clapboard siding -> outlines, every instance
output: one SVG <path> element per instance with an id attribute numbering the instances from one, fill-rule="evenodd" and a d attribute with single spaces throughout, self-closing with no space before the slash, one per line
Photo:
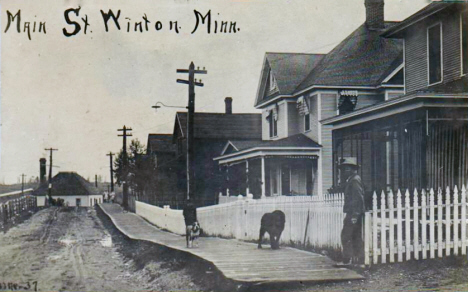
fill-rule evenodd
<path id="1" fill-rule="evenodd" d="M 332 186 L 333 182 L 333 172 L 332 137 L 332 126 L 326 126 L 322 125 L 321 130 L 322 159 L 322 192 L 325 194 L 330 187 Z M 321 93 L 321 105 L 322 109 L 321 114 L 321 119 L 325 119 L 336 115 L 337 107 L 337 94 L 333 93 Z"/>
<path id="2" fill-rule="evenodd" d="M 319 141 L 318 133 L 319 129 L 319 125 L 318 106 L 318 95 L 314 95 L 310 97 L 310 116 L 311 130 L 305 133 L 306 136 L 317 142 Z"/>
<path id="3" fill-rule="evenodd" d="M 442 24 L 443 54 L 443 83 L 448 83 L 460 78 L 461 74 L 460 32 L 460 17 L 459 12 L 453 12 L 449 14 L 437 14 L 408 28 L 405 37 L 405 77 L 407 93 L 428 88 L 427 47 L 427 28 L 439 22 L 443 23 Z"/>

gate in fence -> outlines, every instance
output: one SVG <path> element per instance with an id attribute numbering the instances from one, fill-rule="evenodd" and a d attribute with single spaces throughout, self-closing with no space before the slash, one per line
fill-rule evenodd
<path id="1" fill-rule="evenodd" d="M 365 213 L 364 234 L 365 265 L 389 262 L 415 260 L 462 254 L 465 255 L 468 243 L 466 234 L 467 216 L 466 188 L 464 185 L 460 191 L 456 186 L 451 190 L 448 186 L 445 190 L 439 189 L 436 194 L 433 189 L 427 190 L 414 190 L 412 195 L 408 189 L 403 194 L 399 189 L 395 197 L 392 191 L 387 194 L 382 192 L 379 203 L 377 195 L 374 191 L 372 210 Z"/>

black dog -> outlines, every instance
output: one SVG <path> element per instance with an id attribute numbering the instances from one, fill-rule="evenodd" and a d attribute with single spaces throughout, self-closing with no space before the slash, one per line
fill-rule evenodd
<path id="1" fill-rule="evenodd" d="M 258 248 L 262 248 L 261 244 L 263 236 L 264 236 L 265 232 L 269 232 L 271 248 L 274 249 L 279 249 L 279 243 L 280 237 L 284 229 L 285 223 L 285 215 L 281 210 L 276 210 L 273 212 L 264 214 L 261 219 L 261 225 L 259 237 Z"/>

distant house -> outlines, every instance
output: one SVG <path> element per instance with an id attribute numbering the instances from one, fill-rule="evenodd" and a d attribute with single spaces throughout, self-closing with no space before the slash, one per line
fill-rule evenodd
<path id="1" fill-rule="evenodd" d="M 51 195 L 54 200 L 59 198 L 64 200 L 65 205 L 72 206 L 77 206 L 90 207 L 103 202 L 103 195 L 99 194 L 98 189 L 94 187 L 92 183 L 89 182 L 75 172 L 60 172 L 52 178 L 51 187 Z M 48 197 L 48 184 L 42 184 L 39 188 L 34 191 L 34 194 L 37 198 L 38 206 L 44 206 Z"/>
<path id="2" fill-rule="evenodd" d="M 468 3 L 433 3 L 382 33 L 385 38 L 404 40 L 403 67 L 404 71 L 405 95 L 386 100 L 341 116 L 325 117 L 321 122 L 327 127 L 333 127 L 333 156 L 335 161 L 345 156 L 356 156 L 361 167 L 360 173 L 367 188 L 376 191 L 402 188 L 417 189 L 453 187 L 468 183 Z M 338 184 L 340 179 L 335 169 L 334 180 Z"/>
<path id="3" fill-rule="evenodd" d="M 148 203 L 158 205 L 175 205 L 172 203 L 183 199 L 185 193 L 181 191 L 178 182 L 178 172 L 179 168 L 176 150 L 176 145 L 172 143 L 173 139 L 172 134 L 149 134 L 147 144 L 147 158 L 152 159 L 154 168 L 152 180 L 145 191 L 143 197 L 139 198 L 141 200 Z"/>
<path id="4" fill-rule="evenodd" d="M 219 167 L 217 162 L 213 160 L 223 149 L 228 141 L 233 140 L 246 143 L 261 140 L 261 114 L 249 113 L 232 113 L 232 98 L 228 97 L 225 101 L 225 113 L 206 113 L 196 112 L 194 116 L 194 147 L 195 155 L 194 162 L 195 166 L 194 175 L 194 193 L 199 205 L 209 205 L 216 204 L 220 192 L 225 192 L 226 181 L 224 174 L 225 169 Z M 149 203 L 157 205 L 170 205 L 179 208 L 185 201 L 187 194 L 186 170 L 187 136 L 187 114 L 183 112 L 177 112 L 175 118 L 173 134 L 150 134 L 148 138 L 148 155 L 152 156 L 156 163 L 155 178 L 156 183 L 143 200 Z"/>
<path id="5" fill-rule="evenodd" d="M 331 191 L 335 188 L 334 174 L 338 162 L 333 155 L 331 126 L 323 124 L 322 120 L 356 111 L 369 106 L 404 94 L 403 61 L 403 48 L 401 40 L 381 37 L 381 33 L 396 23 L 384 21 L 384 0 L 365 0 L 367 21 L 359 27 L 327 54 L 279 53 L 266 53 L 263 64 L 254 107 L 262 111 L 262 136 L 258 143 L 242 143 L 231 140 L 215 159 L 226 171 L 229 180 L 244 181 L 241 194 L 252 193 L 255 197 L 289 195 L 318 195 Z"/>

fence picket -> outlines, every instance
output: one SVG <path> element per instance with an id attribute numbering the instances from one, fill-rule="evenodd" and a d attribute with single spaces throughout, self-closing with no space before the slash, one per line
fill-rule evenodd
<path id="1" fill-rule="evenodd" d="M 445 221 L 445 228 L 446 226 L 445 232 L 446 236 L 445 245 L 446 256 L 450 256 L 451 235 L 450 230 L 451 232 L 451 208 L 450 189 L 447 185 L 446 191 L 446 195 L 445 208 L 446 212 Z"/>
<path id="2" fill-rule="evenodd" d="M 459 243 L 459 237 L 458 228 L 460 223 L 459 216 L 459 208 L 458 193 L 458 189 L 456 185 L 455 185 L 454 189 L 453 206 L 454 206 L 453 211 L 454 224 L 453 227 L 454 240 L 453 251 L 454 255 L 458 255 Z"/>
<path id="3" fill-rule="evenodd" d="M 442 195 L 442 189 L 440 188 L 438 189 L 437 200 L 437 211 L 438 216 L 437 225 L 438 238 L 437 241 L 438 257 L 442 257 L 443 255 L 443 236 L 442 232 L 443 228 L 443 216 Z"/>
<path id="4" fill-rule="evenodd" d="M 364 264 L 367 266 L 371 265 L 370 264 L 370 235 L 371 237 L 370 230 L 370 225 L 371 217 L 369 212 L 365 212 L 364 229 Z"/>
<path id="5" fill-rule="evenodd" d="M 405 247 L 406 259 L 407 261 L 411 259 L 411 233 L 410 226 L 411 222 L 410 213 L 410 196 L 408 188 L 405 193 Z"/>
<path id="6" fill-rule="evenodd" d="M 467 246 L 466 235 L 466 190 L 465 185 L 462 186 L 461 199 L 461 249 L 462 247 L 461 253 L 462 255 L 466 255 L 466 248 Z"/>
<path id="7" fill-rule="evenodd" d="M 395 257 L 394 259 L 395 253 L 395 240 L 394 229 L 395 225 L 394 218 L 394 201 L 393 192 L 394 191 L 390 190 L 388 195 L 388 199 L 389 219 L 389 240 L 388 238 L 389 246 L 389 260 L 391 263 L 395 262 Z"/>
<path id="8" fill-rule="evenodd" d="M 430 244 L 429 243 L 430 250 L 430 257 L 432 260 L 435 256 L 435 219 L 434 198 L 434 191 L 431 187 L 430 193 L 429 200 L 430 209 L 429 207 L 430 212 L 429 217 L 429 222 L 430 230 L 429 228 Z"/>
<path id="9" fill-rule="evenodd" d="M 402 203 L 401 192 L 402 191 L 398 190 L 397 195 L 397 244 L 398 262 L 402 262 L 403 260 L 403 256 L 402 251 L 403 253 L 402 226 Z"/>
<path id="10" fill-rule="evenodd" d="M 372 231 L 373 239 L 373 260 L 374 264 L 377 264 L 378 260 L 378 238 L 377 219 L 377 211 L 378 213 L 377 204 L 377 195 L 375 191 L 374 190 L 373 197 L 373 218 L 372 222 L 373 232 Z"/>
<path id="11" fill-rule="evenodd" d="M 386 257 L 387 253 L 386 246 L 386 207 L 385 198 L 385 194 L 382 190 L 381 197 L 381 207 L 380 211 L 381 215 L 381 228 L 380 232 L 381 236 L 381 262 L 382 264 L 386 263 Z"/>
<path id="12" fill-rule="evenodd" d="M 427 217 L 426 213 L 427 209 L 426 204 L 426 193 L 424 189 L 423 188 L 421 195 L 421 241 L 422 259 L 426 259 L 427 257 L 427 220 L 426 222 Z"/>
<path id="13" fill-rule="evenodd" d="M 414 189 L 413 200 L 413 246 L 414 258 L 415 260 L 419 260 L 419 228 L 418 199 L 418 192 L 416 188 Z"/>

